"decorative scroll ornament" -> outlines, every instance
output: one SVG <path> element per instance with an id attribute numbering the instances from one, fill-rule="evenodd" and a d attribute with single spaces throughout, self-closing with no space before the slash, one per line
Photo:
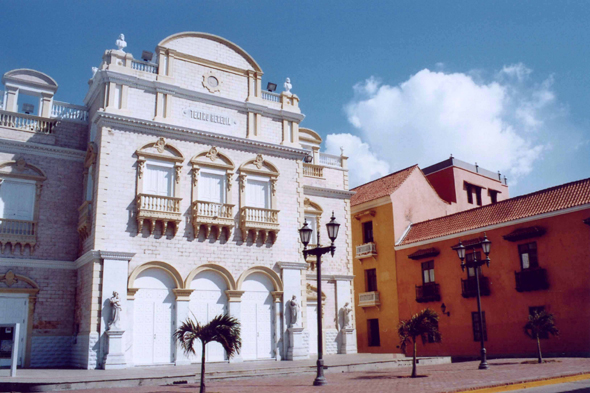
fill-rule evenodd
<path id="1" fill-rule="evenodd" d="M 192 172 L 192 183 L 193 187 L 196 187 L 198 183 L 198 180 L 200 168 L 198 167 L 193 167 Z"/>
<path id="2" fill-rule="evenodd" d="M 158 140 L 154 145 L 154 146 L 157 150 L 159 153 L 163 153 L 165 151 L 166 143 L 165 139 L 162 137 L 158 139 Z"/>
<path id="3" fill-rule="evenodd" d="M 245 174 L 241 174 L 239 175 L 240 191 L 243 192 L 244 192 L 246 187 L 246 183 L 247 175 Z"/>
<path id="4" fill-rule="evenodd" d="M 277 179 L 275 178 L 271 178 L 270 181 L 272 196 L 276 196 L 276 187 Z"/>
<path id="5" fill-rule="evenodd" d="M 13 270 L 9 270 L 4 276 L 4 277 L 0 282 L 4 282 L 8 287 L 10 287 L 16 283 L 20 282 L 19 281 L 15 274 L 11 271 Z"/>
<path id="6" fill-rule="evenodd" d="M 25 170 L 27 164 L 25 159 L 21 157 L 16 162 L 16 167 L 17 171 L 21 172 Z"/>
<path id="7" fill-rule="evenodd" d="M 211 147 L 211 148 L 207 154 L 206 153 L 206 157 L 210 159 L 211 161 L 215 161 L 218 157 L 219 152 L 218 151 L 216 147 Z"/>
<path id="8" fill-rule="evenodd" d="M 182 166 L 180 165 L 176 165 L 175 168 L 175 180 L 176 184 L 179 184 L 180 180 L 181 173 L 182 169 Z"/>
<path id="9" fill-rule="evenodd" d="M 138 167 L 137 165 L 138 171 L 138 175 L 139 179 L 142 179 L 145 167 L 145 160 L 138 160 Z"/>
<path id="10" fill-rule="evenodd" d="M 258 169 L 261 169 L 263 165 L 264 161 L 264 160 L 261 154 L 258 154 L 256 157 L 256 158 L 253 163 Z"/>
<path id="11" fill-rule="evenodd" d="M 233 173 L 229 172 L 226 173 L 227 183 L 227 188 L 228 192 L 230 192 L 232 188 L 233 182 Z"/>

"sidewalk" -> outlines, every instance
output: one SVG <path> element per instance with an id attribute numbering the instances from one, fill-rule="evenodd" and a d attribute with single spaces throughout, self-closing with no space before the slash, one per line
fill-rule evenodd
<path id="1" fill-rule="evenodd" d="M 341 373 L 327 371 L 326 375 L 329 385 L 321 387 L 312 387 L 314 374 L 306 374 L 291 376 L 212 381 L 207 382 L 207 393 L 252 392 L 258 393 L 273 392 L 335 392 L 339 393 L 366 392 L 393 392 L 413 393 L 424 392 L 432 393 L 441 392 L 456 392 L 528 381 L 546 379 L 579 374 L 590 373 L 590 359 L 582 358 L 559 358 L 554 363 L 536 364 L 522 364 L 521 362 L 528 359 L 502 359 L 490 360 L 490 370 L 478 370 L 478 362 L 469 362 L 418 367 L 418 374 L 427 376 L 416 379 L 407 378 L 411 371 L 409 367 L 385 369 L 373 371 Z M 192 392 L 199 388 L 196 384 L 176 386 L 144 387 L 104 389 L 92 389 L 79 391 L 89 393 L 156 393 Z"/>

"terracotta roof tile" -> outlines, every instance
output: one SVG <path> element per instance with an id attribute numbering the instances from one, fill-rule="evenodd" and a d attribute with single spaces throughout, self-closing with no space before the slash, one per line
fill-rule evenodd
<path id="1" fill-rule="evenodd" d="M 569 208 L 586 204 L 590 204 L 590 178 L 538 191 L 533 193 L 509 199 L 493 204 L 414 224 L 400 245 L 413 243 L 506 222 Z"/>
<path id="2" fill-rule="evenodd" d="M 413 166 L 406 168 L 370 182 L 357 187 L 351 190 L 357 193 L 351 197 L 351 206 L 357 205 L 384 197 L 390 195 L 399 188 L 412 172 L 412 171 L 418 167 L 417 165 L 413 165 Z"/>

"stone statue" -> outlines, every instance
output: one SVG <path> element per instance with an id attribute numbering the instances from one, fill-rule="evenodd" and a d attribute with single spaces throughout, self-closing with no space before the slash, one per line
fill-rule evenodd
<path id="1" fill-rule="evenodd" d="M 118 39 L 116 41 L 116 45 L 118 49 L 119 50 L 123 52 L 127 45 L 125 38 L 124 34 L 120 34 Z"/>
<path id="2" fill-rule="evenodd" d="M 284 92 L 288 94 L 292 93 L 291 92 L 292 86 L 290 82 L 290 78 L 286 78 L 286 80 L 284 84 Z"/>
<path id="3" fill-rule="evenodd" d="M 346 302 L 342 309 L 343 321 L 343 328 L 350 328 L 352 308 L 350 306 L 348 302 Z"/>
<path id="4" fill-rule="evenodd" d="M 121 302 L 119 298 L 119 295 L 115 290 L 112 297 L 109 300 L 111 307 L 111 319 L 108 324 L 108 330 L 120 330 L 120 318 L 122 309 Z"/>
<path id="5" fill-rule="evenodd" d="M 292 299 L 288 301 L 289 312 L 290 316 L 290 322 L 289 327 L 293 327 L 298 325 L 298 322 L 300 307 L 297 301 L 297 296 L 293 295 Z"/>
<path id="6" fill-rule="evenodd" d="M 98 70 L 98 67 L 92 67 L 92 78 L 94 78 Z"/>

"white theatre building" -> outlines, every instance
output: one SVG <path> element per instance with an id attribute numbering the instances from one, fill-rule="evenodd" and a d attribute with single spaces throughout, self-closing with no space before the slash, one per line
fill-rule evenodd
<path id="1" fill-rule="evenodd" d="M 201 357 L 187 357 L 171 338 L 175 329 L 190 315 L 203 323 L 224 312 L 241 320 L 243 349 L 233 361 L 304 358 L 317 353 L 317 301 L 323 301 L 325 354 L 356 353 L 354 326 L 344 326 L 345 303 L 353 304 L 350 198 L 346 157 L 320 153 L 321 138 L 313 131 L 299 126 L 304 117 L 289 81 L 281 94 L 262 90 L 262 69 L 251 56 L 234 43 L 210 34 L 185 32 L 162 39 L 150 61 L 136 59 L 129 51 L 141 51 L 120 37 L 116 49 L 106 51 L 99 66 L 94 69 L 83 105 L 66 104 L 54 98 L 59 85 L 48 75 L 31 69 L 17 69 L 4 73 L 0 109 L 0 323 L 21 323 L 19 365 L 23 367 L 117 368 L 159 364 L 186 364 L 199 362 Z M 304 260 L 298 232 L 305 219 L 320 231 L 324 245 L 329 243 L 325 225 L 333 212 L 341 226 L 334 257 L 324 255 L 322 292 L 318 297 L 314 259 Z M 287 301 L 295 296 L 300 306 L 299 333 L 291 332 Z M 0 365 L 9 364 L 10 330 L 0 330 Z M 228 361 L 220 344 L 208 345 L 208 362 Z M 113 324 L 113 292 L 120 294 L 120 319 Z"/>

